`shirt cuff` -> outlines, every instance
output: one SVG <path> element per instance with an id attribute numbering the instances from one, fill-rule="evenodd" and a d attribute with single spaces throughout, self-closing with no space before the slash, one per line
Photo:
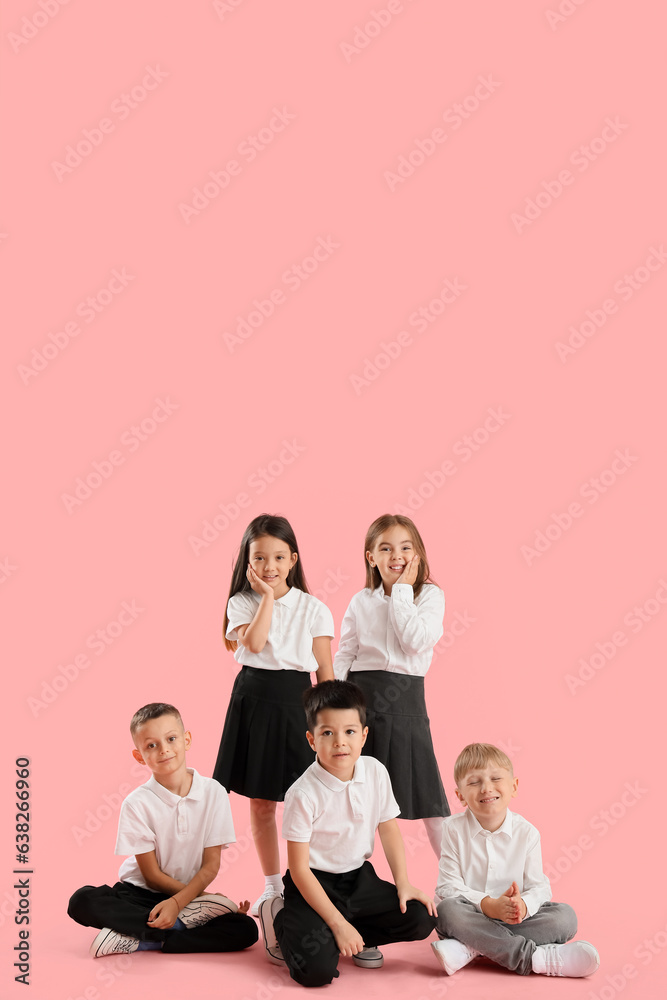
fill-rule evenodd
<path id="1" fill-rule="evenodd" d="M 411 604 L 414 603 L 414 591 L 412 585 L 395 583 L 392 588 L 392 598 L 396 595 L 400 600 Z"/>

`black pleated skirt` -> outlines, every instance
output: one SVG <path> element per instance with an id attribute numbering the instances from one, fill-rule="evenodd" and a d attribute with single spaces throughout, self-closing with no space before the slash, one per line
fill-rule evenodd
<path id="1" fill-rule="evenodd" d="M 307 724 L 302 701 L 302 692 L 311 686 L 310 673 L 291 670 L 270 670 L 243 666 L 236 678 L 226 716 L 218 755 L 213 775 L 226 789 L 248 797 L 282 801 L 287 790 L 315 759 L 306 737 Z"/>
<path id="2" fill-rule="evenodd" d="M 363 752 L 378 759 L 387 767 L 396 799 L 400 807 L 402 819 L 415 819 L 451 815 L 434 751 L 429 722 L 425 706 L 423 677 L 378 670 L 350 672 L 347 679 L 357 684 L 366 696 L 369 733 Z"/>

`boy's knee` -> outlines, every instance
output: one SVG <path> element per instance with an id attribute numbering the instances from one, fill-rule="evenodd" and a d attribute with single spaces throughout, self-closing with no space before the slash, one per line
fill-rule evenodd
<path id="1" fill-rule="evenodd" d="M 573 938 L 577 932 L 578 923 L 576 914 L 572 907 L 567 904 L 558 904 L 559 908 L 558 917 L 559 915 L 559 930 L 563 940 L 563 943 Z"/>
<path id="2" fill-rule="evenodd" d="M 96 889 L 92 886 L 84 886 L 76 891 L 70 898 L 68 905 L 67 913 L 71 918 L 85 926 L 89 926 L 88 921 L 89 906 L 91 895 Z"/>
<path id="3" fill-rule="evenodd" d="M 462 897 L 449 897 L 440 901 L 437 906 L 437 920 L 436 929 L 441 936 L 448 937 L 456 937 L 462 921 L 466 912 L 472 904 L 468 904 L 466 900 Z"/>
<path id="4" fill-rule="evenodd" d="M 337 970 L 337 966 L 332 967 L 318 966 L 312 966 L 309 968 L 290 968 L 290 974 L 294 981 L 305 987 L 319 987 L 329 985 L 339 974 Z"/>
<path id="5" fill-rule="evenodd" d="M 437 918 L 431 915 L 424 904 L 416 900 L 410 900 L 407 905 L 407 909 L 406 916 L 411 917 L 412 929 L 411 939 L 416 940 L 422 940 L 430 935 L 436 925 Z"/>

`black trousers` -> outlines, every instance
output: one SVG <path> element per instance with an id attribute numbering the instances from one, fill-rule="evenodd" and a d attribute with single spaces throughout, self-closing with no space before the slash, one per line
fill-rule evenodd
<path id="1" fill-rule="evenodd" d="M 68 915 L 80 924 L 98 928 L 109 927 L 114 930 L 146 941 L 163 942 L 162 952 L 167 953 L 221 952 L 242 950 L 254 944 L 258 938 L 257 927 L 253 919 L 242 913 L 231 913 L 214 919 L 198 927 L 181 930 L 150 928 L 146 922 L 150 912 L 156 904 L 171 896 L 140 887 L 128 882 L 118 882 L 113 886 L 85 886 L 74 893 L 69 902 Z"/>
<path id="2" fill-rule="evenodd" d="M 406 914 L 401 913 L 395 885 L 379 878 L 367 860 L 360 868 L 347 873 L 335 874 L 312 870 L 328 897 L 342 914 L 360 933 L 367 947 L 377 946 L 402 941 L 426 939 L 434 928 L 437 921 L 420 901 L 409 900 Z M 294 884 L 288 870 L 284 880 L 284 907 L 276 916 L 274 929 L 292 978 L 303 986 L 320 986 L 328 984 L 336 977 L 339 953 L 333 933 L 319 915 L 305 900 Z"/>

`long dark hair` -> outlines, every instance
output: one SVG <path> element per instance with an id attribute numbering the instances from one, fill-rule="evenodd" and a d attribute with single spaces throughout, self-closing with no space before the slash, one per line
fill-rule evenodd
<path id="1" fill-rule="evenodd" d="M 305 593 L 309 592 L 299 553 L 298 546 L 294 532 L 287 519 L 278 515 L 262 514 L 252 520 L 244 532 L 239 552 L 233 568 L 228 600 L 235 594 L 244 591 L 253 591 L 246 575 L 249 562 L 249 554 L 250 544 L 261 537 L 270 536 L 284 542 L 289 546 L 291 553 L 296 553 L 298 558 L 294 566 L 290 569 L 286 581 L 288 587 L 295 587 Z M 227 649 L 236 650 L 237 642 L 226 638 L 228 623 L 227 609 L 226 605 L 223 623 L 223 640 Z"/>
<path id="2" fill-rule="evenodd" d="M 412 520 L 406 516 L 385 514 L 376 519 L 369 528 L 364 542 L 364 558 L 366 570 L 366 587 L 372 590 L 377 589 L 383 582 L 378 568 L 371 566 L 366 557 L 366 552 L 372 550 L 380 536 L 386 531 L 395 526 L 401 526 L 410 534 L 416 553 L 420 558 L 416 580 L 413 586 L 414 598 L 418 596 L 425 583 L 435 583 L 430 574 L 430 570 L 423 541 L 418 530 Z"/>

